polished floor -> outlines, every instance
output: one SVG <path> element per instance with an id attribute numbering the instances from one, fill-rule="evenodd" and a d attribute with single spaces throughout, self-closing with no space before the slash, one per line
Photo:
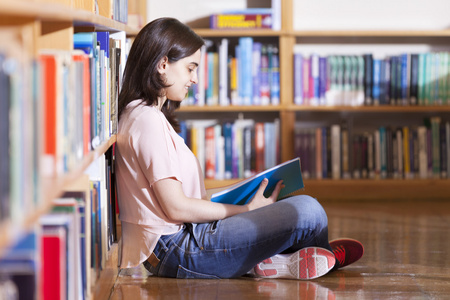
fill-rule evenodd
<path id="1" fill-rule="evenodd" d="M 341 237 L 351 237 L 359 240 L 365 245 L 365 253 L 362 259 L 354 264 L 311 281 L 304 281 L 280 279 L 276 280 L 246 278 L 227 280 L 166 279 L 149 276 L 142 268 L 122 270 L 108 299 L 114 300 L 163 299 L 343 299 L 450 299 L 450 198 L 448 202 L 421 201 L 407 202 L 403 201 L 361 202 L 340 203 L 335 202 L 323 203 L 329 217 L 330 239 Z"/>

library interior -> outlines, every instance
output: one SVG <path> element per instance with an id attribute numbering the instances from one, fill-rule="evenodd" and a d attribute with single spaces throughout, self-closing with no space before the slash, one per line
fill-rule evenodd
<path id="1" fill-rule="evenodd" d="M 230 0 L 224 1 L 190 0 L 0 0 L 0 137 L 3 153 L 0 158 L 0 299 L 254 299 L 444 299 L 450 296 L 450 238 L 450 97 L 450 2 L 443 0 L 360 1 L 356 0 Z M 269 172 L 292 160 L 300 162 L 299 172 L 286 179 L 290 195 L 309 195 L 316 199 L 327 212 L 329 241 L 347 237 L 358 241 L 364 246 L 364 255 L 354 263 L 309 280 L 264 276 L 250 272 L 238 278 L 215 279 L 158 277 L 142 265 L 121 269 L 122 233 L 116 175 L 116 160 L 120 111 L 119 96 L 128 55 L 135 39 L 146 24 L 161 17 L 176 18 L 204 39 L 195 84 L 191 85 L 175 114 L 180 126 L 179 135 L 198 161 L 206 189 L 219 189 L 278 172 Z"/>

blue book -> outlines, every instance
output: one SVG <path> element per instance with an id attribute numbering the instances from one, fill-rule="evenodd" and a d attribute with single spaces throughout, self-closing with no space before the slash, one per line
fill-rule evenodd
<path id="1" fill-rule="evenodd" d="M 401 89 L 400 87 L 401 95 L 401 105 L 409 105 L 409 95 L 410 75 L 409 77 L 410 69 L 410 54 L 403 54 L 400 56 L 401 64 Z"/>
<path id="2" fill-rule="evenodd" d="M 299 190 L 304 187 L 300 165 L 300 159 L 298 157 L 289 161 L 285 162 L 249 178 L 212 195 L 211 201 L 221 203 L 240 205 L 245 205 L 251 200 L 258 190 L 263 179 L 268 177 L 269 181 L 264 194 L 267 197 L 271 195 L 278 181 L 283 180 L 284 189 L 282 188 L 277 200 L 282 199 Z"/>
<path id="3" fill-rule="evenodd" d="M 380 86 L 381 66 L 381 60 L 379 59 L 373 59 L 373 63 L 372 90 L 372 100 L 374 105 L 379 105 L 380 103 Z"/>
<path id="4" fill-rule="evenodd" d="M 233 124 L 228 122 L 223 125 L 224 146 L 225 150 L 225 179 L 231 179 L 233 176 L 233 163 L 232 165 L 233 159 L 232 155 L 233 151 L 232 132 Z"/>
<path id="5" fill-rule="evenodd" d="M 326 101 L 327 83 L 328 80 L 327 75 L 327 57 L 319 57 L 319 105 L 326 105 Z"/>
<path id="6" fill-rule="evenodd" d="M 241 93 L 242 101 L 242 105 L 252 105 L 253 88 L 252 75 L 252 65 L 253 39 L 250 37 L 240 37 L 239 40 L 239 46 L 240 56 L 239 65 L 238 69 L 240 82 L 242 85 Z"/>
<path id="7" fill-rule="evenodd" d="M 106 32 L 97 32 L 97 40 L 100 44 L 100 50 L 101 50 L 105 51 L 105 55 L 108 59 L 110 57 L 109 54 L 109 32 L 105 31 Z"/>

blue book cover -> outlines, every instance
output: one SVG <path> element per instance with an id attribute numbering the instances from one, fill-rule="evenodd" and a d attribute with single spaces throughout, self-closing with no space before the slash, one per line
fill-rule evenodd
<path id="1" fill-rule="evenodd" d="M 108 59 L 110 57 L 109 54 L 109 32 L 105 31 L 106 32 L 97 32 L 97 40 L 100 44 L 100 50 L 101 50 L 105 51 L 105 55 Z"/>
<path id="2" fill-rule="evenodd" d="M 81 32 L 79 33 L 75 33 L 73 37 L 74 41 L 74 49 L 77 49 L 82 50 L 87 54 L 89 55 L 93 55 L 94 48 L 97 43 L 97 38 L 96 33 L 92 32 Z"/>
<path id="3" fill-rule="evenodd" d="M 238 205 L 245 205 L 251 200 L 256 193 L 263 179 L 268 178 L 269 182 L 264 193 L 266 197 L 272 193 L 278 181 L 283 180 L 284 189 L 283 187 L 277 199 L 284 198 L 304 187 L 301 171 L 300 162 L 300 158 L 296 158 L 269 169 L 228 188 L 220 192 L 213 194 L 210 201 Z"/>

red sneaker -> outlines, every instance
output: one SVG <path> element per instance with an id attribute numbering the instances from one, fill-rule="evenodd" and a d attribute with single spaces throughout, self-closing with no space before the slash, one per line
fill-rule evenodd
<path id="1" fill-rule="evenodd" d="M 357 261 L 362 257 L 364 252 L 364 248 L 362 244 L 358 241 L 353 239 L 345 238 L 336 239 L 329 242 L 333 252 L 336 258 L 336 267 L 341 268 L 351 264 Z"/>
<path id="2" fill-rule="evenodd" d="M 327 249 L 315 247 L 309 247 L 290 254 L 279 254 L 265 260 L 256 265 L 253 270 L 257 277 L 272 278 L 308 279 L 317 278 L 326 274 L 333 268 L 336 262 L 335 255 Z"/>

